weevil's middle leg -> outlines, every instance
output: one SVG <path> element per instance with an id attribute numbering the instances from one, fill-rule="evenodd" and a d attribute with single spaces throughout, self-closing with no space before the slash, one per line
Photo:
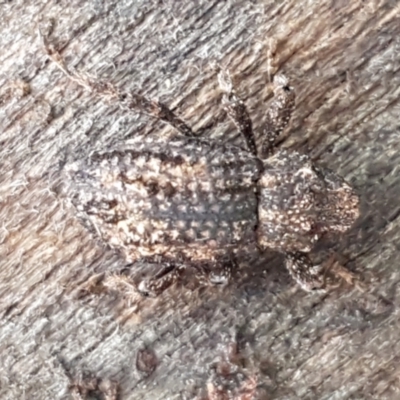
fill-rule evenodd
<path id="1" fill-rule="evenodd" d="M 223 103 L 225 110 L 230 118 L 231 118 L 245 139 L 249 150 L 255 155 L 257 156 L 257 148 L 252 126 L 252 122 L 244 102 L 238 97 L 233 87 L 233 84 L 230 76 L 228 72 L 224 70 L 221 70 L 218 75 L 218 79 L 220 87 L 225 93 L 223 99 Z"/>

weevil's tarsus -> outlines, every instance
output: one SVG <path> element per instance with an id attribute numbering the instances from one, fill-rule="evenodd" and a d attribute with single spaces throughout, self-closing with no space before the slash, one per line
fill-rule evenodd
<path id="1" fill-rule="evenodd" d="M 296 253 L 286 253 L 286 266 L 293 279 L 306 291 L 327 291 L 340 287 L 344 280 L 349 285 L 354 287 L 361 291 L 365 291 L 365 287 L 360 281 L 359 277 L 353 273 L 336 261 L 335 255 L 331 255 L 323 264 L 314 266 L 307 254 L 298 252 Z"/>
<path id="2" fill-rule="evenodd" d="M 287 253 L 285 262 L 288 270 L 293 279 L 300 285 L 300 287 L 306 291 L 323 290 L 325 289 L 325 272 L 323 267 L 319 265 L 314 266 L 309 258 L 306 254 L 302 253 Z"/>
<path id="3" fill-rule="evenodd" d="M 145 297 L 157 297 L 172 285 L 178 281 L 187 267 L 184 265 L 173 265 L 168 263 L 164 263 L 156 266 L 159 270 L 155 275 L 150 278 L 144 279 L 137 283 L 136 281 L 129 276 L 124 274 L 114 274 L 106 278 L 104 284 L 107 287 L 112 290 L 117 290 L 125 294 L 129 298 L 134 298 L 138 295 Z"/>
<path id="4" fill-rule="evenodd" d="M 154 277 L 147 279 L 143 280 L 137 285 L 137 289 L 140 294 L 146 297 L 157 297 L 167 289 L 173 284 L 177 282 L 183 273 L 186 268 L 184 264 L 179 265 L 167 264 L 163 264 L 161 269 Z"/>

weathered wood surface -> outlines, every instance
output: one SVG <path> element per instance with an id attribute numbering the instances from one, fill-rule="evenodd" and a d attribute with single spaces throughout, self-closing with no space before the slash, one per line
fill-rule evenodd
<path id="1" fill-rule="evenodd" d="M 120 399 L 191 399 L 207 383 L 212 362 L 220 353 L 220 343 L 236 338 L 249 368 L 257 375 L 266 399 L 400 399 L 400 337 L 397 288 L 399 280 L 400 141 L 399 108 L 400 80 L 400 7 L 397 1 L 207 1 L 100 1 L 46 2 L 18 0 L 0 3 L 0 315 L 0 399 L 63 399 L 69 396 L 66 367 L 73 376 L 82 370 L 120 382 Z M 38 20 L 54 21 L 52 39 L 70 64 L 95 76 L 165 101 L 196 129 L 212 127 L 203 134 L 235 141 L 236 131 L 222 111 L 213 61 L 228 67 L 235 79 L 239 92 L 249 105 L 256 129 L 262 127 L 263 113 L 271 94 L 267 79 L 278 70 L 290 76 L 298 94 L 297 108 L 291 127 L 280 145 L 310 153 L 316 161 L 341 173 L 357 188 L 362 200 L 362 217 L 337 248 L 347 259 L 347 267 L 360 273 L 370 285 L 366 293 L 344 288 L 325 296 L 303 293 L 291 280 L 277 255 L 267 254 L 263 260 L 252 261 L 225 291 L 173 289 L 160 299 L 128 304 L 116 292 L 81 295 L 91 276 L 121 267 L 119 256 L 95 242 L 75 218 L 72 209 L 66 206 L 59 184 L 63 164 L 92 150 L 106 148 L 137 134 L 172 130 L 146 116 L 124 113 L 114 105 L 106 104 L 64 77 L 46 57 L 37 34 Z M 147 378 L 136 370 L 136 352 L 143 347 L 149 347 L 158 355 L 158 368 Z"/>

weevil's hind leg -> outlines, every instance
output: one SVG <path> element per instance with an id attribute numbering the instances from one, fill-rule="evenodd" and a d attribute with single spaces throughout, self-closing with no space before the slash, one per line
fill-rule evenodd
<path id="1" fill-rule="evenodd" d="M 266 158 L 272 154 L 276 140 L 288 124 L 295 106 L 295 93 L 293 88 L 289 86 L 289 80 L 283 75 L 276 75 L 273 80 L 274 88 L 274 97 L 267 111 L 263 131 L 263 142 L 261 148 L 261 157 Z"/>
<path id="2" fill-rule="evenodd" d="M 220 87 L 225 93 L 223 97 L 223 105 L 228 115 L 233 121 L 245 139 L 249 150 L 255 155 L 257 155 L 257 148 L 252 127 L 252 122 L 244 102 L 238 97 L 233 87 L 233 84 L 230 76 L 228 72 L 224 70 L 221 70 L 218 75 L 218 79 Z"/>
<path id="3" fill-rule="evenodd" d="M 364 287 L 357 276 L 337 262 L 333 254 L 327 261 L 320 265 L 313 265 L 307 254 L 296 252 L 298 253 L 290 253 L 286 254 L 286 266 L 290 274 L 305 291 L 311 291 L 316 290 L 327 291 L 339 287 L 343 281 L 352 286 L 355 286 L 358 290 L 363 291 Z"/>
<path id="4" fill-rule="evenodd" d="M 196 136 L 191 128 L 168 107 L 163 103 L 156 100 L 151 100 L 139 94 L 132 92 L 123 92 L 113 85 L 109 83 L 95 80 L 85 74 L 72 70 L 67 67 L 63 58 L 60 53 L 51 46 L 45 36 L 41 35 L 45 49 L 50 59 L 72 80 L 104 99 L 117 102 L 121 108 L 129 111 L 142 112 L 167 123 L 177 130 L 182 134 L 186 136 Z"/>

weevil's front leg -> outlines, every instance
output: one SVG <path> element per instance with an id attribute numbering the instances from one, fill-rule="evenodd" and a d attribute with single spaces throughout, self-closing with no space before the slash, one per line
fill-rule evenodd
<path id="1" fill-rule="evenodd" d="M 274 97 L 270 106 L 267 111 L 263 133 L 263 142 L 261 148 L 261 158 L 266 158 L 272 154 L 276 140 L 288 124 L 295 106 L 295 93 L 293 88 L 289 86 L 289 80 L 283 75 L 278 75 L 274 77 L 273 85 L 274 83 Z"/>
<path id="2" fill-rule="evenodd" d="M 129 111 L 141 112 L 149 115 L 167 123 L 176 129 L 182 134 L 188 136 L 196 136 L 189 126 L 170 109 L 163 103 L 156 100 L 151 100 L 137 93 L 131 92 L 123 92 L 113 85 L 107 82 L 98 81 L 91 78 L 87 75 L 79 72 L 70 70 L 66 65 L 60 53 L 51 47 L 46 38 L 42 36 L 44 47 L 50 59 L 72 80 L 91 91 L 101 98 L 108 100 L 117 102 L 120 107 Z"/>
<path id="3" fill-rule="evenodd" d="M 233 121 L 245 139 L 249 150 L 255 155 L 257 155 L 257 149 L 254 134 L 252 128 L 252 122 L 244 103 L 237 95 L 233 87 L 233 84 L 230 76 L 228 72 L 224 70 L 219 72 L 218 77 L 219 84 L 221 88 L 225 93 L 223 97 L 223 105 L 228 115 Z"/>
<path id="4" fill-rule="evenodd" d="M 320 265 L 314 265 L 306 254 L 297 252 L 299 253 L 290 253 L 286 254 L 286 265 L 291 275 L 304 290 L 309 291 L 317 290 L 326 291 L 340 286 L 342 280 L 360 290 L 364 290 L 363 285 L 359 282 L 359 278 L 354 274 L 339 264 L 333 255 L 324 263 Z"/>

